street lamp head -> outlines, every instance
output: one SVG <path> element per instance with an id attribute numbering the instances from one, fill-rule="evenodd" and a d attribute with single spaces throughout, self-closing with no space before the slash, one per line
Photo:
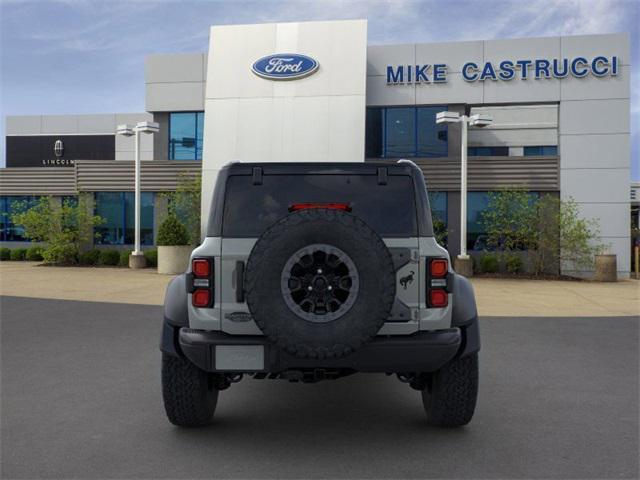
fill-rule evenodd
<path id="1" fill-rule="evenodd" d="M 156 122 L 151 122 L 145 121 L 143 122 L 139 122 L 137 123 L 135 128 L 138 132 L 147 133 L 157 133 L 159 130 L 159 124 Z"/>
<path id="2" fill-rule="evenodd" d="M 447 123 L 456 123 L 460 121 L 460 114 L 457 112 L 443 111 L 436 114 L 436 124 Z"/>
<path id="3" fill-rule="evenodd" d="M 491 125 L 493 120 L 491 116 L 484 114 L 474 114 L 476 115 L 472 115 L 469 119 L 470 123 L 470 125 L 477 127 L 484 127 L 490 125 Z"/>
<path id="4" fill-rule="evenodd" d="M 118 135 L 122 135 L 127 137 L 135 135 L 134 134 L 134 132 L 133 127 L 127 124 L 122 124 L 117 126 L 116 132 Z"/>

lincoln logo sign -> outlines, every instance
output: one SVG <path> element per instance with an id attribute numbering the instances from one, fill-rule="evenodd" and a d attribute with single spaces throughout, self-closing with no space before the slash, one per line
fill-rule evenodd
<path id="1" fill-rule="evenodd" d="M 572 58 L 503 60 L 496 62 L 467 62 L 463 64 L 460 70 L 463 79 L 467 82 L 525 80 L 532 79 L 537 80 L 554 78 L 558 79 L 567 77 L 582 78 L 589 76 L 598 77 L 617 76 L 620 68 L 620 61 L 618 56 L 597 56 L 590 58 L 578 56 Z M 447 82 L 448 64 L 441 64 L 391 65 L 387 66 L 386 73 L 387 84 L 420 84 L 443 83 Z"/>
<path id="2" fill-rule="evenodd" d="M 275 54 L 260 58 L 253 64 L 252 69 L 253 73 L 262 78 L 273 80 L 293 80 L 306 77 L 316 72 L 319 66 L 318 62 L 312 58 L 304 55 L 296 54 Z"/>
<path id="3" fill-rule="evenodd" d="M 63 156 L 64 152 L 64 146 L 62 140 L 59 139 L 55 141 L 54 146 L 54 153 L 57 158 L 59 158 Z"/>

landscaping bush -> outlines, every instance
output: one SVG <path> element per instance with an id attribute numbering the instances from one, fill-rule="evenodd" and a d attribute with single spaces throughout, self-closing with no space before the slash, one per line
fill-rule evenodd
<path id="1" fill-rule="evenodd" d="M 97 265 L 99 261 L 100 255 L 100 250 L 94 249 L 82 253 L 79 258 L 80 264 L 85 265 Z"/>
<path id="2" fill-rule="evenodd" d="M 118 265 L 124 267 L 128 267 L 129 263 L 129 259 L 130 251 L 126 250 L 120 252 L 119 262 Z"/>
<path id="3" fill-rule="evenodd" d="M 189 245 L 190 240 L 188 232 L 186 228 L 178 219 L 176 215 L 170 213 L 160 225 L 158 232 L 157 244 L 160 246 L 180 246 Z"/>
<path id="4" fill-rule="evenodd" d="M 120 259 L 120 252 L 117 250 L 101 250 L 99 257 L 99 264 L 103 265 L 118 266 Z"/>
<path id="5" fill-rule="evenodd" d="M 0 261 L 5 261 L 10 260 L 11 252 L 12 251 L 8 248 L 5 247 L 1 248 L 0 249 Z"/>
<path id="6" fill-rule="evenodd" d="M 494 273 L 498 272 L 499 268 L 499 260 L 497 256 L 493 254 L 486 254 L 482 256 L 481 255 L 479 263 L 481 272 L 486 273 Z"/>
<path id="7" fill-rule="evenodd" d="M 92 214 L 93 208 L 93 200 L 86 195 L 81 195 L 76 199 L 64 199 L 61 205 L 51 197 L 41 197 L 36 204 L 32 206 L 27 202 L 23 202 L 14 206 L 11 219 L 14 224 L 24 227 L 24 236 L 33 241 L 47 242 L 42 254 L 44 262 L 52 264 L 73 264 L 78 262 L 80 247 L 95 236 L 93 228 L 105 222 L 102 218 Z"/>
<path id="8" fill-rule="evenodd" d="M 78 264 L 79 252 L 77 245 L 73 244 L 55 244 L 47 247 L 43 252 L 43 260 L 45 263 L 57 265 L 63 265 Z"/>
<path id="9" fill-rule="evenodd" d="M 18 248 L 11 250 L 10 257 L 11 261 L 21 261 L 25 260 L 27 249 L 25 248 Z"/>
<path id="10" fill-rule="evenodd" d="M 41 261 L 43 260 L 42 251 L 42 247 L 34 246 L 27 249 L 26 255 L 25 257 L 27 261 Z"/>
<path id="11" fill-rule="evenodd" d="M 523 259 L 519 256 L 514 254 L 510 254 L 505 257 L 505 264 L 507 272 L 514 274 L 522 273 L 523 269 Z"/>
<path id="12" fill-rule="evenodd" d="M 147 250 L 143 252 L 146 260 L 146 263 L 148 267 L 153 267 L 153 268 L 157 267 L 157 250 Z"/>

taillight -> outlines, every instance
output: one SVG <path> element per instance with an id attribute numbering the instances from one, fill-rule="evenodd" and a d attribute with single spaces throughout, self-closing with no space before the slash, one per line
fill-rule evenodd
<path id="1" fill-rule="evenodd" d="M 427 303 L 429 308 L 445 308 L 448 304 L 448 260 L 443 258 L 427 258 Z"/>
<path id="2" fill-rule="evenodd" d="M 206 289 L 195 289 L 192 295 L 192 300 L 193 306 L 201 308 L 208 307 L 211 299 L 211 294 L 210 290 Z"/>
<path id="3" fill-rule="evenodd" d="M 210 274 L 210 263 L 208 259 L 194 259 L 192 262 L 192 270 L 195 276 L 200 277 L 208 277 Z"/>
<path id="4" fill-rule="evenodd" d="M 212 308 L 214 301 L 214 279 L 213 258 L 193 258 L 191 264 L 191 271 L 188 275 L 187 286 L 188 293 L 192 293 L 192 306 L 199 308 Z"/>
<path id="5" fill-rule="evenodd" d="M 445 259 L 432 259 L 430 265 L 430 273 L 432 278 L 441 278 L 445 277 L 448 271 L 448 261 Z"/>
<path id="6" fill-rule="evenodd" d="M 318 203 L 311 202 L 307 203 L 294 203 L 289 207 L 289 211 L 293 212 L 306 209 L 329 209 L 340 210 L 350 212 L 352 207 L 347 203 Z"/>
<path id="7" fill-rule="evenodd" d="M 448 303 L 448 295 L 446 291 L 442 289 L 433 289 L 430 291 L 429 302 L 431 307 L 439 308 L 446 307 Z"/>

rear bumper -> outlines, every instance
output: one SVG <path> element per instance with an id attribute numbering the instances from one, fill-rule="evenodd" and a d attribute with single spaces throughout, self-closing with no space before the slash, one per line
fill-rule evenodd
<path id="1" fill-rule="evenodd" d="M 163 350 L 167 353 L 181 353 L 202 370 L 213 372 L 261 372 L 278 373 L 290 370 L 308 370 L 315 369 L 338 370 L 351 370 L 361 372 L 428 372 L 437 370 L 457 355 L 466 354 L 466 347 L 469 343 L 463 329 L 455 328 L 431 332 L 422 332 L 407 336 L 396 336 L 378 337 L 352 354 L 338 359 L 301 359 L 293 356 L 275 346 L 262 336 L 244 336 L 230 335 L 223 333 L 182 328 L 171 331 L 173 327 L 165 325 L 165 333 L 173 337 L 174 352 Z"/>

